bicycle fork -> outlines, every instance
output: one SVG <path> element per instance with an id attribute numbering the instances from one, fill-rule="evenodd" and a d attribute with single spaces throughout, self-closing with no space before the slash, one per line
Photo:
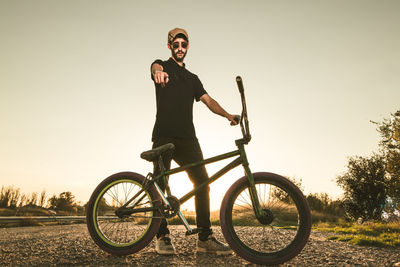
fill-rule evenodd
<path id="1" fill-rule="evenodd" d="M 267 215 L 266 213 L 261 207 L 258 196 L 257 190 L 256 190 L 254 178 L 250 169 L 249 166 L 246 153 L 243 144 L 238 144 L 237 142 L 240 153 L 240 155 L 245 174 L 247 176 L 249 183 L 249 192 L 252 203 L 253 209 L 256 217 L 260 222 L 264 221 L 266 221 L 262 219 Z"/>
<path id="2" fill-rule="evenodd" d="M 256 217 L 260 222 L 260 220 L 265 214 L 264 210 L 261 207 L 258 196 L 257 190 L 256 190 L 254 178 L 248 166 L 244 166 L 245 172 L 249 182 L 249 192 L 253 207 L 254 212 L 255 212 Z"/>

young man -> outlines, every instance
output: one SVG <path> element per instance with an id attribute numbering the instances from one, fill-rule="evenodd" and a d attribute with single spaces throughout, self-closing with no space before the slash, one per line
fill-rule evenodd
<path id="1" fill-rule="evenodd" d="M 169 169 L 172 159 L 177 162 L 180 166 L 198 161 L 203 160 L 203 155 L 196 136 L 193 121 L 193 106 L 194 100 L 203 102 L 211 111 L 228 119 L 232 125 L 236 125 L 235 116 L 228 113 L 212 98 L 208 95 L 198 77 L 187 70 L 183 62 L 189 47 L 189 40 L 187 32 L 180 28 L 175 28 L 168 33 L 168 47 L 171 51 L 171 57 L 167 61 L 157 60 L 151 64 L 151 77 L 155 84 L 157 109 L 156 120 L 152 134 L 153 148 L 172 142 L 176 148 L 171 153 L 163 156 L 164 166 Z M 197 243 L 197 251 L 221 254 L 231 254 L 232 252 L 228 247 L 215 239 L 211 230 L 209 188 L 204 188 L 195 195 L 196 221 L 199 231 Z M 159 254 L 174 254 L 175 250 L 170 238 L 166 220 L 163 220 L 157 235 L 156 250 Z M 200 184 L 209 178 L 204 166 L 191 168 L 187 171 L 190 179 L 195 186 Z M 154 174 L 159 172 L 157 164 L 155 164 Z M 160 184 L 161 189 L 165 190 L 165 184 Z"/>

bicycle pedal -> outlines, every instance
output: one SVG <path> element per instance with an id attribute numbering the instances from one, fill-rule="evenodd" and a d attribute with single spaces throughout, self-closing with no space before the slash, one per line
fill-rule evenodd
<path id="1" fill-rule="evenodd" d="M 195 228 L 190 231 L 186 231 L 186 235 L 185 233 L 186 236 L 196 234 L 200 231 L 199 230 L 198 228 Z"/>

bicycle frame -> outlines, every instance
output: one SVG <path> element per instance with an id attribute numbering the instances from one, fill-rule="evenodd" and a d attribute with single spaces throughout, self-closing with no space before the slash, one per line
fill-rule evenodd
<path id="1" fill-rule="evenodd" d="M 184 203 L 196 194 L 201 189 L 209 185 L 234 168 L 240 165 L 242 165 L 249 182 L 249 191 L 254 211 L 257 218 L 260 218 L 264 212 L 260 206 L 253 176 L 250 170 L 244 146 L 246 143 L 247 145 L 251 138 L 249 131 L 247 116 L 247 112 L 243 86 L 241 78 L 238 76 L 236 79 L 241 94 L 242 106 L 242 114 L 240 118 L 240 124 L 243 136 L 243 138 L 235 141 L 235 143 L 238 149 L 234 151 L 223 154 L 190 164 L 168 170 L 165 169 L 161 155 L 158 159 L 158 163 L 160 167 L 160 174 L 149 181 L 149 185 L 147 185 L 115 212 L 120 216 L 129 215 L 140 212 L 147 211 L 156 211 L 161 207 L 137 208 L 128 208 L 126 207 L 148 187 L 154 184 L 160 196 L 167 207 L 172 208 L 167 198 L 172 196 L 168 182 L 168 176 L 185 171 L 191 168 L 216 162 L 237 156 L 239 156 L 214 174 L 209 179 L 193 189 L 179 199 L 179 204 Z M 191 228 L 179 209 L 178 215 L 187 229 L 187 234 L 192 234 L 197 232 Z M 164 193 L 157 183 L 160 179 L 164 179 L 166 195 Z M 140 202 L 140 198 L 136 203 Z"/>

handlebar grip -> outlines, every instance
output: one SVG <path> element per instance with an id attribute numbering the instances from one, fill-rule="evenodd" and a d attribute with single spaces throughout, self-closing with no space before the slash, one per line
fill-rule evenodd
<path id="1" fill-rule="evenodd" d="M 241 117 L 239 115 L 235 115 L 234 120 L 235 120 L 238 125 L 240 122 Z M 231 125 L 233 126 L 232 122 Z"/>
<path id="2" fill-rule="evenodd" d="M 237 75 L 236 80 L 238 87 L 240 93 L 242 94 L 244 93 L 244 89 L 242 79 L 239 75 L 238 77 Z"/>

